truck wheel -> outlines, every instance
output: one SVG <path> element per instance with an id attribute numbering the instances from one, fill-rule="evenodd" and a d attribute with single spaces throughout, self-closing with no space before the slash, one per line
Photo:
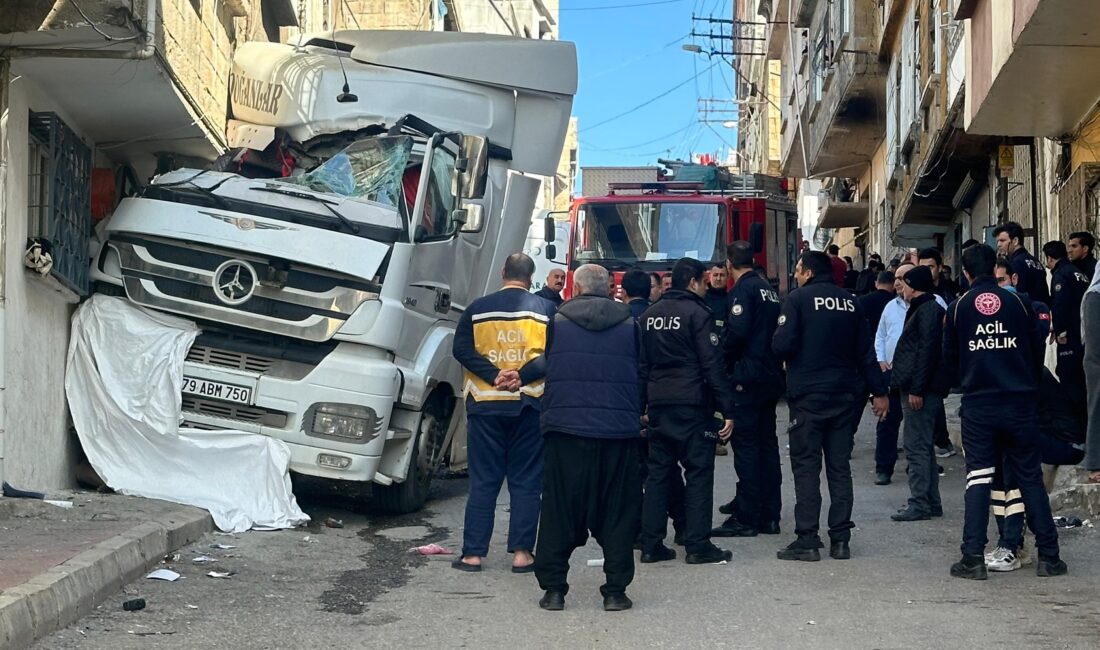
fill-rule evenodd
<path id="1" fill-rule="evenodd" d="M 374 502 L 377 507 L 388 512 L 402 514 L 414 512 L 422 508 L 428 497 L 433 475 L 433 467 L 442 452 L 442 445 L 446 432 L 447 423 L 442 414 L 443 409 L 438 400 L 432 400 L 424 409 L 410 459 L 409 474 L 405 481 L 388 486 L 374 486 Z"/>

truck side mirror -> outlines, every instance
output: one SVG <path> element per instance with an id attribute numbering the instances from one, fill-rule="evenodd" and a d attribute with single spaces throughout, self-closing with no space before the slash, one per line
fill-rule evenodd
<path id="1" fill-rule="evenodd" d="M 552 215 L 547 215 L 544 220 L 544 241 L 548 244 L 555 242 L 556 232 L 556 223 Z"/>
<path id="2" fill-rule="evenodd" d="M 481 136 L 463 135 L 461 149 L 455 168 L 461 190 L 461 197 L 467 199 L 479 199 L 484 196 L 488 165 L 488 142 L 486 138 Z"/>
<path id="3" fill-rule="evenodd" d="M 750 226 L 749 237 L 754 253 L 761 253 L 764 249 L 764 224 L 758 223 L 752 223 Z"/>
<path id="4" fill-rule="evenodd" d="M 552 243 L 550 243 L 545 246 L 546 258 L 551 261 L 554 261 L 557 256 L 556 245 Z"/>

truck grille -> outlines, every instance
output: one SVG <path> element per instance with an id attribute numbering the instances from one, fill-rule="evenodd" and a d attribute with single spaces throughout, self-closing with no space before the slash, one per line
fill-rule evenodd
<path id="1" fill-rule="evenodd" d="M 275 365 L 276 360 L 270 358 L 200 345 L 194 345 L 187 354 L 186 361 L 194 363 L 209 365 L 261 374 L 268 372 Z"/>
<path id="2" fill-rule="evenodd" d="M 201 247 L 189 242 L 131 236 L 115 236 L 106 244 L 118 255 L 123 284 L 128 298 L 139 304 L 196 318 L 313 342 L 328 341 L 359 306 L 368 301 L 378 299 L 377 287 L 354 278 L 334 275 L 322 269 L 291 264 L 286 270 L 285 285 L 267 286 L 258 282 L 258 277 L 245 275 L 250 294 L 237 303 L 223 301 L 215 291 L 219 269 L 224 263 L 252 265 L 257 275 L 262 275 L 269 262 L 244 252 Z"/>
<path id="3" fill-rule="evenodd" d="M 209 416 L 227 420 L 233 420 L 275 428 L 285 428 L 288 420 L 287 413 L 252 406 L 240 405 L 217 401 L 200 399 L 185 395 L 182 401 L 182 409 L 185 419 L 188 414 Z M 190 426 L 199 427 L 194 422 Z M 200 428 L 210 428 L 204 425 Z"/>

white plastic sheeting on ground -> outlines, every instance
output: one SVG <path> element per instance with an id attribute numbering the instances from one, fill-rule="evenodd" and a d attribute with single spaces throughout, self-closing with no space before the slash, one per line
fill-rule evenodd
<path id="1" fill-rule="evenodd" d="M 236 533 L 253 528 L 291 528 L 310 520 L 296 504 L 288 471 L 290 452 L 284 442 L 261 435 L 235 431 L 201 431 L 181 428 L 181 394 L 184 358 L 199 332 L 195 325 L 185 320 L 140 309 L 119 298 L 95 295 L 75 312 L 64 386 L 78 435 L 91 464 L 107 485 L 121 493 L 182 503 L 209 510 L 218 528 Z"/>

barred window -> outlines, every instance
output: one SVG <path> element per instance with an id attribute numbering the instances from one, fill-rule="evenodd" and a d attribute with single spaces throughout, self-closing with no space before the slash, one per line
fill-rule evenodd
<path id="1" fill-rule="evenodd" d="M 89 147 L 53 112 L 31 112 L 29 118 L 28 183 L 28 236 L 49 240 L 53 262 L 51 274 L 65 286 L 81 297 L 89 294 L 88 240 L 91 232 L 90 195 L 91 153 Z"/>

